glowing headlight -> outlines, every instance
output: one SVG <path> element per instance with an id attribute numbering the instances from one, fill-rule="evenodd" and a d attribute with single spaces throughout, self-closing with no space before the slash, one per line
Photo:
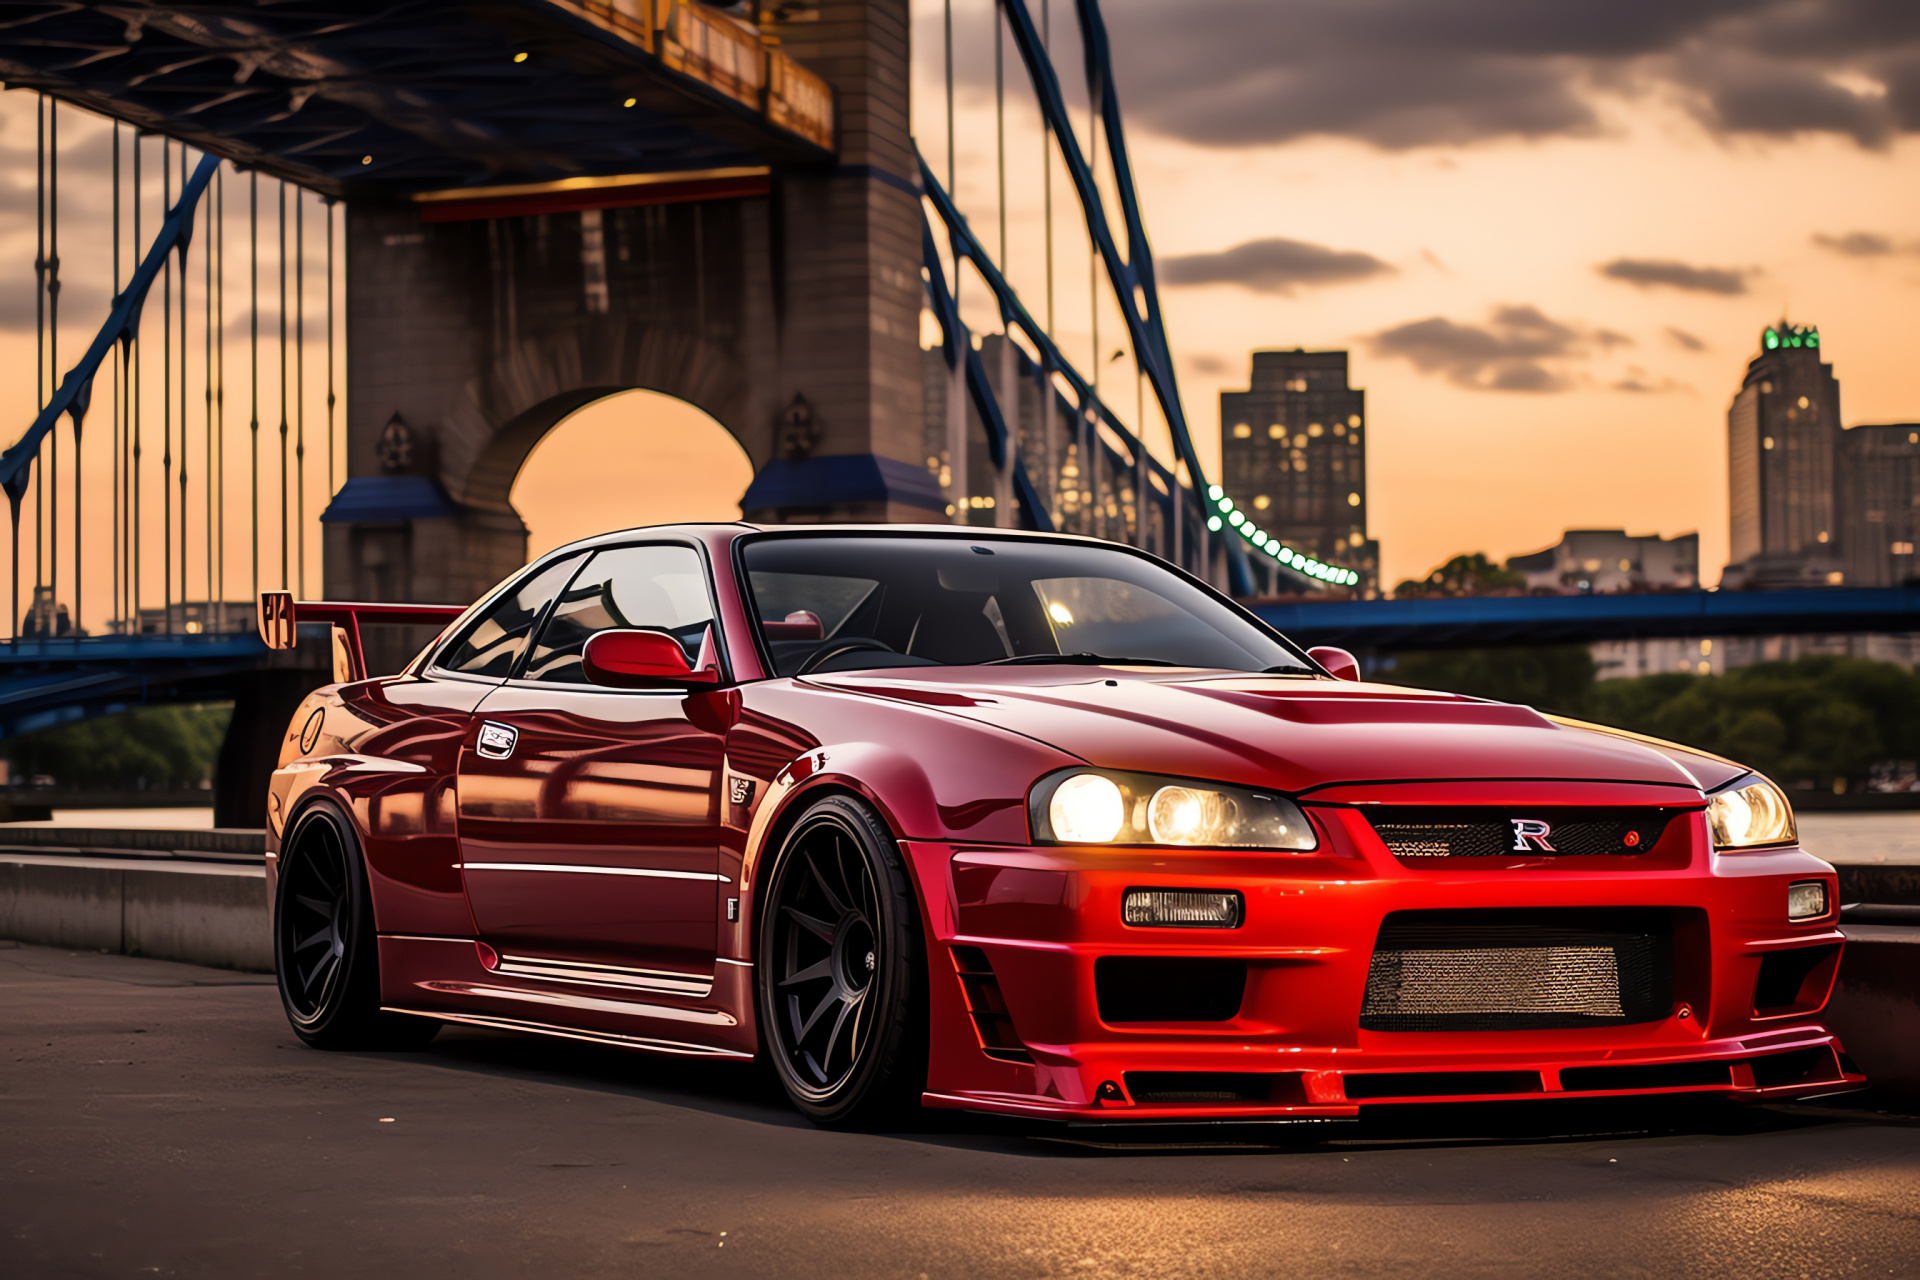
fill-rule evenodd
<path id="1" fill-rule="evenodd" d="M 1790 843 L 1796 840 L 1797 834 L 1791 807 L 1783 792 L 1768 780 L 1756 777 L 1755 781 L 1740 787 L 1719 792 L 1710 797 L 1707 811 L 1714 845 L 1719 850 Z"/>
<path id="2" fill-rule="evenodd" d="M 1114 782 L 1099 774 L 1082 773 L 1066 777 L 1053 792 L 1047 808 L 1049 824 L 1060 840 L 1072 843 L 1105 843 L 1113 841 L 1125 824 L 1127 809 L 1121 790 Z"/>
<path id="3" fill-rule="evenodd" d="M 1137 774 L 1079 769 L 1053 774 L 1036 785 L 1030 798 L 1030 813 L 1037 839 L 1047 843 L 1156 845 L 1307 850 L 1317 847 L 1317 838 L 1303 814 L 1291 801 L 1277 794 Z"/>

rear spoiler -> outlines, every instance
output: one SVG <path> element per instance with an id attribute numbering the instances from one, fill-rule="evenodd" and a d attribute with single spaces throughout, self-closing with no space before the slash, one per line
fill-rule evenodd
<path id="1" fill-rule="evenodd" d="M 269 649 L 290 650 L 296 647 L 299 623 L 332 623 L 335 682 L 346 682 L 367 678 L 361 634 L 361 624 L 435 625 L 443 628 L 467 611 L 464 605 L 371 603 L 327 601 L 296 601 L 289 591 L 260 592 L 257 605 L 257 624 L 262 639 Z"/>

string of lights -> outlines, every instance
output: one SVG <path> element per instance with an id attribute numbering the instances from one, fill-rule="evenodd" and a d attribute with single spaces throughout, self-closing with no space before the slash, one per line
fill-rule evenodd
<path id="1" fill-rule="evenodd" d="M 1214 533 L 1230 527 L 1250 548 L 1303 575 L 1332 585 L 1349 586 L 1359 583 L 1359 574 L 1352 570 L 1325 563 L 1295 550 L 1265 531 L 1236 507 L 1220 486 L 1211 484 L 1206 492 L 1216 512 L 1208 516 L 1207 528 Z"/>

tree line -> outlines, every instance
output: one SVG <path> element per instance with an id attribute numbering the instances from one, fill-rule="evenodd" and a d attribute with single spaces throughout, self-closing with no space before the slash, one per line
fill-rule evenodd
<path id="1" fill-rule="evenodd" d="M 1379 680 L 1516 702 L 1693 746 L 1750 766 L 1787 786 L 1858 787 L 1879 767 L 1891 775 L 1920 757 L 1920 676 L 1896 664 L 1825 655 L 1762 663 L 1716 675 L 1666 673 L 1597 682 L 1591 652 L 1583 645 L 1530 648 L 1414 652 L 1383 660 L 1372 674 Z"/>

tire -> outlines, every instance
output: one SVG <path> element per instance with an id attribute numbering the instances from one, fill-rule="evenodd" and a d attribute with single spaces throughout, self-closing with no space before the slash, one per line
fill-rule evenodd
<path id="1" fill-rule="evenodd" d="M 350 825 L 331 805 L 315 804 L 298 817 L 281 849 L 273 923 L 277 983 L 286 1014 L 296 1035 L 309 1046 L 325 1049 L 406 1049 L 423 1047 L 440 1027 L 435 1020 L 381 1012 L 376 931 L 363 857 Z"/>
<path id="2" fill-rule="evenodd" d="M 809 807 L 784 839 L 772 866 L 757 928 L 756 964 L 760 1026 L 767 1058 L 794 1106 L 813 1121 L 828 1127 L 869 1128 L 909 1118 L 916 1110 L 927 1079 L 926 969 L 919 911 L 895 840 L 878 816 L 852 797 L 835 794 Z"/>

